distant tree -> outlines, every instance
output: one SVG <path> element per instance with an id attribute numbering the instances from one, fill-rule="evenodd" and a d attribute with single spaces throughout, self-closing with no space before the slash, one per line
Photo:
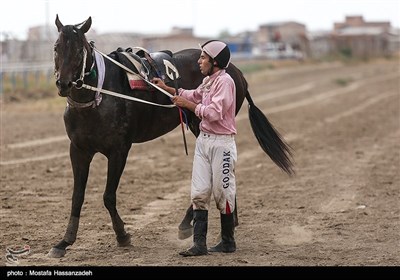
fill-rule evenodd
<path id="1" fill-rule="evenodd" d="M 231 35 L 229 31 L 227 30 L 229 29 L 225 29 L 221 31 L 220 30 L 219 37 L 218 35 L 219 39 L 221 39 L 227 38 L 231 37 Z"/>
<path id="2" fill-rule="evenodd" d="M 344 58 L 348 59 L 352 58 L 352 49 L 350 48 L 341 48 L 339 51 L 339 52 Z"/>

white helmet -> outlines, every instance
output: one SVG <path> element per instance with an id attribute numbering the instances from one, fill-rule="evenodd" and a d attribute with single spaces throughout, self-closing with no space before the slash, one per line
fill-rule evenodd
<path id="1" fill-rule="evenodd" d="M 230 58 L 231 56 L 229 48 L 224 42 L 216 40 L 210 40 L 200 46 L 202 50 L 206 53 L 217 63 L 218 67 L 223 68 L 227 68 L 230 62 Z"/>

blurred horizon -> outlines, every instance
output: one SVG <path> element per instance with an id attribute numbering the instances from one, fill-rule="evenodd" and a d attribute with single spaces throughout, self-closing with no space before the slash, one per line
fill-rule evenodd
<path id="1" fill-rule="evenodd" d="M 278 22 L 292 21 L 304 24 L 308 31 L 332 30 L 335 22 L 340 22 L 347 16 L 363 16 L 366 21 L 389 21 L 394 29 L 400 27 L 400 1 L 394 0 L 335 0 L 327 2 L 312 0 L 282 0 L 278 3 L 269 4 L 265 3 L 261 5 L 257 0 L 237 1 L 232 5 L 232 1 L 226 0 L 215 1 L 209 0 L 170 0 L 167 7 L 166 1 L 158 0 L 153 0 L 150 5 L 144 6 L 137 10 L 134 3 L 124 0 L 114 0 L 111 5 L 97 5 L 94 0 L 81 1 L 77 0 L 64 1 L 46 0 L 15 0 L 8 1 L 3 4 L 9 12 L 4 12 L 0 18 L 1 33 L 0 41 L 5 37 L 26 40 L 30 28 L 41 26 L 53 26 L 57 13 L 63 24 L 77 24 L 85 21 L 90 15 L 93 21 L 92 28 L 97 34 L 114 33 L 164 34 L 169 33 L 174 27 L 183 28 L 191 28 L 197 37 L 216 37 L 223 32 L 233 34 L 250 31 L 256 31 L 260 25 Z M 243 2 L 247 5 L 237 5 Z M 14 21 L 17 13 L 18 20 Z M 12 10 L 18 10 L 15 14 Z"/>

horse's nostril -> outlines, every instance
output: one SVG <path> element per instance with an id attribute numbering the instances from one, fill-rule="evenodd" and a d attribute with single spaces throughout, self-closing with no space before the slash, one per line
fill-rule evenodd
<path id="1" fill-rule="evenodd" d="M 71 81 L 67 82 L 65 81 L 61 81 L 60 79 L 56 81 L 56 86 L 61 89 L 65 89 L 64 90 L 72 88 L 73 84 Z"/>

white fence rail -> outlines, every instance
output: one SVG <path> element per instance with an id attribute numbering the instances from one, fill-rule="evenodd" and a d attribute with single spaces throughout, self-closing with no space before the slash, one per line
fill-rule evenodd
<path id="1" fill-rule="evenodd" d="M 35 62 L 37 63 L 2 63 L 0 69 L 0 73 L 8 73 L 19 72 L 17 73 L 24 72 L 32 72 L 41 71 L 46 72 L 50 70 L 53 71 L 54 67 L 54 63 L 52 62 L 43 62 L 39 63 Z"/>
<path id="2" fill-rule="evenodd" d="M 49 83 L 54 79 L 54 62 L 47 62 L 25 63 L 3 63 L 3 61 L 0 65 L 0 95 L 6 90 L 14 91 L 19 88 L 23 88 L 27 89 L 33 86 L 37 85 L 44 80 Z"/>

